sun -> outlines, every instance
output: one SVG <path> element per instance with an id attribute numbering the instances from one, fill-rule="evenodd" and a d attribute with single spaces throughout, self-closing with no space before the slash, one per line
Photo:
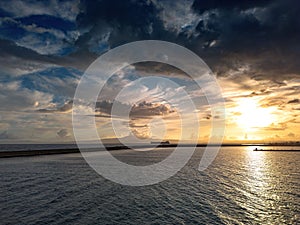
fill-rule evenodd
<path id="1" fill-rule="evenodd" d="M 258 101 L 254 99 L 250 98 L 244 98 L 237 101 L 238 106 L 234 109 L 238 112 L 236 123 L 237 122 L 238 126 L 242 128 L 245 132 L 249 131 L 269 126 L 271 124 L 275 121 L 274 115 L 272 114 L 273 110 L 271 107 L 267 108 L 266 108 L 259 106 Z"/>

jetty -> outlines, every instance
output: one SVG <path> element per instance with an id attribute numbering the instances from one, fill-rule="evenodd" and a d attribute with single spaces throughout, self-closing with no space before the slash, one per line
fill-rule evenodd
<path id="1" fill-rule="evenodd" d="M 300 152 L 300 150 L 298 149 L 295 150 L 291 149 L 258 149 L 256 148 L 252 151 L 261 151 L 266 152 L 264 151 L 271 152 L 269 151 L 276 152 Z"/>

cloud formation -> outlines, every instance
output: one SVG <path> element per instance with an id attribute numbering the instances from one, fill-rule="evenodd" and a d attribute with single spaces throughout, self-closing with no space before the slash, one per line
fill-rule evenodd
<path id="1" fill-rule="evenodd" d="M 98 112 L 103 113 L 108 115 L 112 115 L 112 109 L 113 105 L 118 109 L 113 116 L 128 116 L 123 114 L 125 112 L 130 112 L 130 118 L 145 118 L 157 116 L 164 116 L 175 112 L 175 110 L 171 108 L 168 104 L 156 103 L 149 102 L 143 101 L 139 103 L 131 105 L 115 101 L 113 102 L 105 100 L 104 101 L 98 102 L 96 104 L 96 109 L 95 107 L 96 112 Z"/>
<path id="2" fill-rule="evenodd" d="M 68 101 L 64 104 L 61 106 L 52 106 L 51 108 L 39 109 L 38 108 L 37 112 L 44 113 L 64 113 L 71 112 L 73 105 L 73 100 L 70 100 Z"/>
<path id="3" fill-rule="evenodd" d="M 300 6 L 297 0 L 256 0 L 252 1 L 190 0 L 181 2 L 169 0 L 159 1 L 154 0 L 128 1 L 119 0 L 115 1 L 72 0 L 64 1 L 55 0 L 48 1 L 12 0 L 9 4 L 0 1 L 0 91 L 1 111 L 26 112 L 35 112 L 39 119 L 44 114 L 70 114 L 72 101 L 76 86 L 83 72 L 98 56 L 112 48 L 132 41 L 153 39 L 173 42 L 188 48 L 204 59 L 218 77 L 223 89 L 227 107 L 234 108 L 240 98 L 255 98 L 261 107 L 276 107 L 276 115 L 282 115 L 282 121 L 288 121 L 288 126 L 293 126 L 300 120 L 297 116 L 299 99 L 299 77 L 300 65 L 298 61 L 300 54 L 299 42 L 300 36 Z M 200 96 L 200 91 L 192 89 L 187 76 L 176 68 L 156 63 L 148 62 L 134 65 L 126 71 L 112 78 L 104 88 L 104 100 L 97 102 L 97 109 L 103 118 L 109 115 L 113 99 L 121 89 L 136 79 L 152 75 L 164 76 L 175 80 L 195 98 Z M 148 100 L 135 105 L 131 103 L 140 96 L 176 94 L 174 90 L 165 90 L 162 85 L 156 89 L 145 86 L 137 90 L 132 89 L 132 93 L 126 96 L 131 101 L 116 103 L 122 108 L 131 110 L 131 116 L 137 118 L 171 115 L 174 109 L 165 104 L 150 103 Z M 289 129 L 278 124 L 271 125 L 269 129 Z M 45 131 L 45 135 L 57 137 L 57 126 L 50 134 Z M 200 117 L 210 119 L 209 112 L 203 111 Z M 4 123 L 13 126 L 14 117 Z M 19 120 L 25 123 L 25 119 L 19 115 Z M 5 136 L 6 127 L 0 131 Z M 137 122 L 135 126 L 147 126 Z"/>
<path id="4" fill-rule="evenodd" d="M 245 66 L 249 66 L 248 73 L 254 80 L 269 80 L 280 82 L 297 74 L 299 70 L 299 64 L 295 62 L 299 55 L 299 50 L 293 46 L 298 46 L 298 40 L 300 36 L 299 26 L 300 22 L 298 18 L 300 8 L 296 1 L 291 0 L 285 1 L 280 0 L 272 1 L 246 1 L 242 2 L 234 1 L 186 1 L 184 5 L 170 1 L 101 1 L 92 1 L 86 0 L 81 2 L 75 1 L 67 1 L 58 8 L 58 3 L 53 0 L 49 6 L 43 3 L 34 4 L 29 1 L 15 1 L 14 7 L 0 5 L 3 11 L 1 26 L 5 28 L 1 33 L 3 39 L 12 41 L 9 53 L 16 57 L 16 51 L 23 51 L 21 55 L 26 55 L 26 59 L 42 57 L 38 61 L 55 64 L 72 66 L 76 68 L 86 67 L 96 56 L 111 48 L 131 41 L 149 39 L 157 39 L 174 42 L 188 47 L 204 59 L 218 75 L 225 76 L 232 71 L 236 71 Z M 21 13 L 17 19 L 15 10 Z M 4 30 L 9 30 L 9 34 L 5 34 Z M 50 57 L 43 57 L 46 53 Z M 63 57 L 56 57 L 63 54 Z M 25 49 L 20 48 L 22 45 Z"/>

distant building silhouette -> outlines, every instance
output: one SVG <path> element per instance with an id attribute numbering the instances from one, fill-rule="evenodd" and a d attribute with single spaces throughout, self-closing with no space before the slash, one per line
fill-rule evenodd
<path id="1" fill-rule="evenodd" d="M 151 144 L 156 145 L 167 145 L 171 143 L 168 141 L 159 141 L 161 142 L 157 141 L 151 141 Z"/>

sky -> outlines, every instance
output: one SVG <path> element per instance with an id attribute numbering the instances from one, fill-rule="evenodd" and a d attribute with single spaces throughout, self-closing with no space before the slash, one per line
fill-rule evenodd
<path id="1" fill-rule="evenodd" d="M 143 40 L 159 40 L 172 42 L 185 47 L 201 57 L 211 69 L 221 88 L 226 108 L 226 130 L 224 134 L 224 142 L 267 142 L 300 141 L 300 59 L 300 3 L 295 0 L 247 0 L 243 1 L 201 0 L 163 1 L 153 0 L 138 1 L 110 0 L 88 1 L 73 0 L 67 1 L 52 0 L 46 1 L 12 0 L 0 2 L 0 143 L 74 143 L 72 124 L 72 107 L 74 94 L 81 77 L 92 62 L 109 50 L 126 43 Z M 168 140 L 182 138 L 187 141 L 206 142 L 210 135 L 212 115 L 203 94 L 183 72 L 173 67 L 162 64 L 150 62 L 131 65 L 118 72 L 111 77 L 96 105 L 96 110 L 87 107 L 87 116 L 95 115 L 98 132 L 102 139 L 129 138 L 134 136 L 142 140 L 162 138 Z M 185 90 L 195 102 L 197 110 L 188 113 L 197 114 L 201 125 L 199 136 L 187 132 L 181 137 L 180 118 L 175 106 L 162 100 L 168 95 L 176 96 L 181 90 Z M 131 107 L 130 132 L 121 129 L 114 133 L 110 124 L 110 118 L 113 99 L 123 88 L 132 87 L 130 92 L 124 92 L 118 104 L 122 107 Z M 144 83 L 135 88 L 137 78 L 144 78 L 154 75 L 170 79 L 178 84 L 178 88 L 166 89 L 163 83 Z M 146 96 L 143 101 L 135 102 L 135 96 Z M 116 115 L 120 124 L 125 123 L 121 115 Z M 161 133 L 161 126 L 165 126 L 165 132 Z M 188 123 L 193 124 L 194 120 L 190 119 Z M 185 114 L 190 118 L 191 114 Z"/>

